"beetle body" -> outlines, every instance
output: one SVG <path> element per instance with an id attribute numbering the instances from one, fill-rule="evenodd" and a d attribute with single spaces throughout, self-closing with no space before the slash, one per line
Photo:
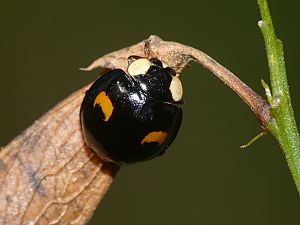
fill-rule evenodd
<path id="1" fill-rule="evenodd" d="M 182 110 L 180 106 L 182 94 L 182 86 L 174 70 L 169 67 L 163 67 L 162 62 L 155 58 L 149 59 L 141 58 L 134 61 L 129 64 L 127 73 L 120 69 L 115 69 L 110 71 L 97 79 L 87 91 L 80 110 L 81 124 L 85 140 L 88 146 L 102 158 L 120 165 L 132 163 L 151 159 L 159 155 L 162 155 L 175 138 L 179 129 L 182 118 Z"/>

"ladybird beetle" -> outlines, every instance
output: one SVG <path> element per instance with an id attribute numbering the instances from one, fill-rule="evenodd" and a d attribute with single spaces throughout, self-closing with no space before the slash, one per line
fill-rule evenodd
<path id="1" fill-rule="evenodd" d="M 103 159 L 120 165 L 133 163 L 150 159 L 162 155 L 172 142 L 176 136 L 181 124 L 182 118 L 182 110 L 180 106 L 182 103 L 182 85 L 175 71 L 171 68 L 166 66 L 157 58 L 145 58 L 132 56 L 128 58 L 128 67 L 126 72 L 120 69 L 115 69 L 108 72 L 97 79 L 87 91 L 82 103 L 80 111 L 80 117 L 83 134 L 86 143 L 97 155 Z"/>

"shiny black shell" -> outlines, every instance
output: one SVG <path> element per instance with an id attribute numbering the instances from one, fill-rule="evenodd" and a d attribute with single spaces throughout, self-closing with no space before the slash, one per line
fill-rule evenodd
<path id="1" fill-rule="evenodd" d="M 151 159 L 157 156 L 162 155 L 175 138 L 180 127 L 182 119 L 182 110 L 179 106 L 179 103 L 173 101 L 171 93 L 169 89 L 172 78 L 176 73 L 170 67 L 164 68 L 159 60 L 154 58 L 152 59 L 153 64 L 145 74 L 134 76 L 130 76 L 120 69 L 115 69 L 110 71 L 97 79 L 87 91 L 81 106 L 80 116 L 83 133 L 87 145 L 102 158 L 120 165 L 138 162 Z"/>

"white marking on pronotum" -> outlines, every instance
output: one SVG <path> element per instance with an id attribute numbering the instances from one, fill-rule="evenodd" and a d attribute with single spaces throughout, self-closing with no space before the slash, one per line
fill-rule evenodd
<path id="1" fill-rule="evenodd" d="M 175 76 L 173 76 L 172 79 L 171 83 L 169 88 L 171 92 L 173 100 L 176 101 L 182 100 L 181 99 L 183 94 L 183 90 L 181 82 L 179 78 Z"/>
<path id="2" fill-rule="evenodd" d="M 170 66 L 166 63 L 167 62 L 162 61 L 161 61 L 164 69 L 165 68 Z"/>
<path id="3" fill-rule="evenodd" d="M 149 60 L 145 58 L 141 58 L 136 60 L 129 65 L 127 71 L 128 69 L 128 74 L 132 76 L 140 75 L 144 75 L 149 69 L 152 64 Z"/>

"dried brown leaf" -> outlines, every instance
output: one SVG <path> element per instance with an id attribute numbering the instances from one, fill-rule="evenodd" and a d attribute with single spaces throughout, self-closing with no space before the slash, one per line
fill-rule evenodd
<path id="1" fill-rule="evenodd" d="M 84 87 L 61 102 L 0 151 L 0 224 L 83 224 L 87 223 L 112 181 L 114 176 L 118 170 L 118 166 L 102 161 L 85 145 L 82 135 L 79 119 L 80 106 L 85 92 L 88 87 Z M 252 109 L 263 124 L 269 118 L 268 106 L 265 101 L 229 71 L 204 53 L 194 48 L 173 42 L 166 42 L 155 36 L 150 36 L 150 38 L 135 45 L 106 55 L 98 59 L 88 67 L 82 70 L 89 71 L 96 68 L 106 68 L 110 69 L 119 68 L 126 70 L 128 56 L 133 55 L 144 56 L 145 44 L 153 55 L 161 59 L 176 70 L 178 74 L 185 68 L 190 60 L 195 60 L 213 73 L 237 93 Z"/>

